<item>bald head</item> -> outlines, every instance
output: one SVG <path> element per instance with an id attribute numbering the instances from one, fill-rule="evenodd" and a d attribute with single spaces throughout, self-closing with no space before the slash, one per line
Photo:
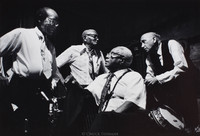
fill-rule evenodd
<path id="1" fill-rule="evenodd" d="M 154 32 L 149 32 L 144 34 L 143 34 L 140 39 L 142 45 L 140 46 L 148 53 L 149 53 L 153 51 L 156 51 L 159 43 L 160 43 L 160 35 Z"/>
<path id="2" fill-rule="evenodd" d="M 86 45 L 86 46 L 90 51 L 90 49 L 94 49 L 97 44 L 99 39 L 98 36 L 97 32 L 93 29 L 88 29 L 84 31 L 83 30 L 82 37 L 84 45 Z"/>
<path id="3" fill-rule="evenodd" d="M 41 9 L 37 10 L 36 15 L 36 19 L 37 23 L 43 22 L 47 17 L 51 17 L 50 18 L 52 17 L 57 20 L 58 20 L 59 17 L 55 10 L 52 9 L 48 7 L 42 7 L 44 8 L 39 8 Z"/>
<path id="4" fill-rule="evenodd" d="M 146 37 L 153 38 L 154 37 L 158 40 L 160 40 L 160 35 L 154 32 L 148 32 L 144 34 L 141 36 L 141 39 L 145 37 L 146 39 Z"/>
<path id="5" fill-rule="evenodd" d="M 86 35 L 90 34 L 94 35 L 98 35 L 96 31 L 93 29 L 86 29 L 88 30 L 84 30 L 82 34 L 82 36 L 83 40 L 86 36 Z"/>
<path id="6" fill-rule="evenodd" d="M 47 36 L 51 37 L 56 33 L 57 29 L 58 25 L 59 27 L 58 15 L 55 10 L 52 9 L 48 7 L 44 7 L 38 10 L 36 15 L 37 21 L 37 26 L 42 33 Z"/>
<path id="7" fill-rule="evenodd" d="M 133 58 L 133 56 L 131 50 L 130 50 L 126 47 L 122 46 L 118 46 L 114 48 L 110 51 L 120 55 L 121 57 L 122 55 L 122 59 L 124 60 L 124 65 L 125 67 L 129 67 L 131 65 Z"/>

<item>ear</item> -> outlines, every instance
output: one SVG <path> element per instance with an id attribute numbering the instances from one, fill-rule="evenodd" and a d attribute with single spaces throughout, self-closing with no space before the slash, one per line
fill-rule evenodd
<path id="1" fill-rule="evenodd" d="M 125 63 L 125 60 L 121 59 L 119 59 L 119 64 L 122 65 Z"/>
<path id="2" fill-rule="evenodd" d="M 156 43 L 157 41 L 156 37 L 153 37 L 153 42 Z"/>
<path id="3" fill-rule="evenodd" d="M 42 21 L 40 20 L 36 21 L 39 23 L 37 24 L 41 24 Z"/>
<path id="4" fill-rule="evenodd" d="M 83 41 L 86 41 L 86 36 L 84 36 L 83 39 Z"/>
<path id="5" fill-rule="evenodd" d="M 83 36 L 83 40 L 85 41 L 86 40 L 86 36 L 87 35 Z"/>

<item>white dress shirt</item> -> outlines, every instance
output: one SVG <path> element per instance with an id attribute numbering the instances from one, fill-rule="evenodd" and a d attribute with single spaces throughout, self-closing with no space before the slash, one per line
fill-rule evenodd
<path id="1" fill-rule="evenodd" d="M 69 64 L 71 71 L 71 73 L 80 85 L 87 85 L 93 81 L 89 73 L 89 61 L 88 50 L 84 44 L 80 45 L 74 45 L 70 47 L 67 49 L 56 58 L 57 64 L 57 65 L 59 68 L 66 64 Z M 94 71 L 95 75 L 99 75 L 100 69 L 105 73 L 106 72 L 104 56 L 100 50 L 100 56 L 97 55 L 97 53 L 91 57 L 93 57 Z"/>
<path id="2" fill-rule="evenodd" d="M 169 52 L 171 55 L 174 62 L 174 68 L 172 70 L 168 71 L 165 72 L 161 74 L 156 76 L 156 78 L 160 84 L 165 83 L 174 79 L 182 73 L 188 68 L 188 65 L 186 59 L 184 55 L 184 50 L 182 46 L 177 41 L 173 40 L 169 40 L 168 43 Z M 153 65 L 150 60 L 148 56 L 146 60 L 147 68 L 147 74 L 145 78 L 147 79 L 155 76 L 154 73 L 153 69 Z M 161 43 L 158 48 L 157 54 L 161 55 L 160 56 L 159 58 L 160 60 L 162 66 L 163 64 L 162 47 L 162 43 Z"/>
<path id="3" fill-rule="evenodd" d="M 140 74 L 134 71 L 132 71 L 127 73 L 119 80 L 119 81 L 116 86 L 109 102 L 105 111 L 110 111 L 115 110 L 123 104 L 124 102 L 129 101 L 134 103 L 140 107 L 144 108 L 145 110 L 146 106 L 146 90 L 143 78 L 142 77 Z M 97 105 L 101 104 L 100 103 L 100 101 L 102 90 L 107 79 L 108 73 L 106 73 L 97 77 L 86 89 L 88 89 L 93 95 L 95 99 Z M 115 84 L 120 77 L 121 75 L 122 77 L 123 73 L 127 71 L 127 69 L 124 69 L 114 72 L 114 76 L 111 81 L 111 87 L 110 91 L 112 90 Z"/>
<path id="4" fill-rule="evenodd" d="M 4 35 L 0 38 L 0 56 L 17 54 L 14 57 L 12 69 L 13 72 L 23 77 L 36 77 L 40 76 L 43 70 L 42 61 L 41 51 L 41 47 L 44 43 L 45 45 L 44 37 L 40 30 L 36 27 L 31 29 L 19 28 L 15 29 L 8 33 Z M 49 57 L 50 63 L 52 63 L 52 56 L 51 52 L 47 49 L 45 52 Z"/>

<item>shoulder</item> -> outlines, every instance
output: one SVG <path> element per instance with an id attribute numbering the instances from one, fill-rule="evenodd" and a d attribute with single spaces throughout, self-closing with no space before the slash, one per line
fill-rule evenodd
<path id="1" fill-rule="evenodd" d="M 71 46 L 65 49 L 58 57 L 59 59 L 62 58 L 63 59 L 67 57 L 68 59 L 68 57 L 73 58 L 71 57 L 76 56 L 81 53 L 80 52 L 79 50 L 80 50 L 78 46 L 80 45 L 71 45 Z"/>
<path id="2" fill-rule="evenodd" d="M 9 35 L 19 35 L 24 32 L 25 29 L 23 28 L 16 28 L 7 33 Z"/>
<path id="3" fill-rule="evenodd" d="M 143 79 L 140 73 L 133 70 L 132 70 L 126 74 L 126 77 L 128 77 L 132 79 Z"/>
<path id="4" fill-rule="evenodd" d="M 24 28 L 16 28 L 8 32 L 1 37 L 0 37 L 3 41 L 5 39 L 6 40 L 10 40 L 8 39 L 13 40 L 17 40 L 23 37 L 21 36 L 25 34 L 22 33 L 25 33 L 23 32 L 27 30 Z"/>
<path id="5" fill-rule="evenodd" d="M 19 33 L 23 33 L 30 32 L 34 31 L 34 28 L 17 28 L 13 30 L 14 32 Z"/>
<path id="6" fill-rule="evenodd" d="M 179 44 L 181 43 L 176 40 L 172 39 L 168 41 L 168 45 L 169 49 L 173 50 L 178 49 L 182 49 L 183 48 L 181 44 Z"/>
<path id="7" fill-rule="evenodd" d="M 71 45 L 71 46 L 66 49 L 66 50 L 75 51 L 80 51 L 84 49 L 84 46 L 82 45 Z"/>
<path id="8" fill-rule="evenodd" d="M 85 47 L 82 45 L 71 45 L 69 48 L 77 49 L 81 49 Z"/>
<path id="9" fill-rule="evenodd" d="M 176 44 L 180 44 L 177 40 L 173 39 L 169 39 L 171 40 L 168 40 L 168 45 Z"/>
<path id="10" fill-rule="evenodd" d="M 108 73 L 104 73 L 100 75 L 94 80 L 96 80 L 103 79 L 107 77 L 108 75 Z"/>
<path id="11" fill-rule="evenodd" d="M 131 70 L 131 71 L 126 74 L 128 74 L 137 76 L 141 76 L 140 73 L 133 70 Z"/>

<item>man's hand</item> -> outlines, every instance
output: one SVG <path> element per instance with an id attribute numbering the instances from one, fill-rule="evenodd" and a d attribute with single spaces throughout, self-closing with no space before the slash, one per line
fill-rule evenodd
<path id="1" fill-rule="evenodd" d="M 147 86 L 156 84 L 158 81 L 156 78 L 157 77 L 153 77 L 151 78 L 145 79 L 145 83 Z"/>
<path id="2" fill-rule="evenodd" d="M 57 82 L 59 82 L 54 79 L 52 79 L 51 84 L 51 89 L 53 89 L 57 86 Z"/>

